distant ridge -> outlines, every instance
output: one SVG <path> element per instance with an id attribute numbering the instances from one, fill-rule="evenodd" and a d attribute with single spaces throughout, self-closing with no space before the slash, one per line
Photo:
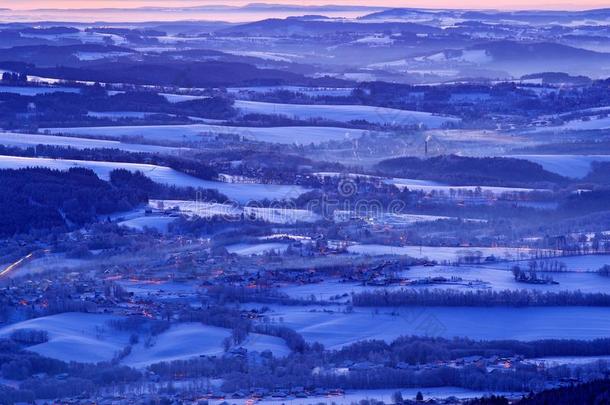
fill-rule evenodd
<path id="1" fill-rule="evenodd" d="M 112 7 L 91 7 L 66 9 L 52 8 L 41 8 L 28 11 L 38 11 L 45 12 L 54 11 L 58 12 L 67 11 L 87 11 L 91 10 L 106 11 L 156 11 L 161 12 L 165 11 L 169 12 L 174 11 L 197 11 L 220 12 L 256 12 L 265 11 L 288 12 L 297 11 L 320 12 L 361 11 L 376 12 L 386 10 L 388 7 L 351 5 L 331 5 L 333 4 L 318 6 L 293 5 L 266 3 L 253 3 L 242 6 L 218 5 L 205 5 L 181 7 L 136 7 L 132 8 Z M 12 11 L 8 9 L 0 9 L 4 11 Z"/>

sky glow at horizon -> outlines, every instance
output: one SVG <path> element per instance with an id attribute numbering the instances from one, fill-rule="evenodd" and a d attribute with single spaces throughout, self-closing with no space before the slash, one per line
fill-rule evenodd
<path id="1" fill-rule="evenodd" d="M 303 5 L 359 5 L 389 7 L 451 8 L 488 9 L 541 9 L 574 10 L 610 7 L 607 0 L 584 0 L 577 3 L 571 0 L 494 0 L 483 3 L 473 0 L 462 0 L 458 2 L 450 0 L 370 0 L 363 4 L 356 0 L 304 0 L 300 1 L 290 0 L 254 0 L 250 1 L 236 0 L 0 0 L 0 8 L 9 8 L 17 10 L 44 8 L 73 9 L 98 8 L 132 8 L 152 6 L 157 7 L 180 7 L 214 5 L 226 5 L 239 6 L 254 2 L 280 4 Z"/>

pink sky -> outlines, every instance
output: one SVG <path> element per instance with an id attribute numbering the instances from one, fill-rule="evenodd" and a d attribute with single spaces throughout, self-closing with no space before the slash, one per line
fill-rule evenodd
<path id="1" fill-rule="evenodd" d="M 185 6 L 225 4 L 230 5 L 241 5 L 253 2 L 259 2 L 293 4 L 303 5 L 340 4 L 361 4 L 394 7 L 454 8 L 472 8 L 476 9 L 486 8 L 509 9 L 563 9 L 567 10 L 610 7 L 608 0 L 581 0 L 577 2 L 573 0 L 491 0 L 487 1 L 475 0 L 391 0 L 371 0 L 364 2 L 356 0 L 254 0 L 250 1 L 234 0 L 0 0 L 0 6 L 15 9 L 54 8 L 84 8 L 115 7 L 119 8 L 153 6 Z"/>

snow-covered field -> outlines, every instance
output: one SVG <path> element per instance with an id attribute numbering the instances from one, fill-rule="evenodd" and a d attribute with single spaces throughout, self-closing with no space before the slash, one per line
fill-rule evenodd
<path id="1" fill-rule="evenodd" d="M 469 399 L 480 398 L 494 394 L 517 399 L 522 397 L 524 393 L 504 392 L 494 392 L 470 390 L 458 387 L 427 387 L 425 388 L 410 388 L 355 390 L 346 390 L 345 395 L 336 395 L 324 397 L 310 397 L 306 399 L 290 397 L 284 398 L 279 398 L 267 397 L 256 402 L 260 405 L 274 405 L 285 404 L 289 405 L 320 404 L 351 405 L 371 400 L 378 401 L 388 404 L 393 403 L 394 399 L 393 394 L 400 391 L 404 400 L 414 400 L 418 392 L 421 392 L 426 402 L 431 399 L 436 400 L 443 400 L 448 398 Z M 237 405 L 246 405 L 250 403 L 252 399 L 235 399 L 231 398 L 229 403 Z M 228 402 L 224 399 L 220 400 L 209 400 L 210 405 L 218 405 Z"/>
<path id="2" fill-rule="evenodd" d="M 320 283 L 299 285 L 289 285 L 281 288 L 282 291 L 292 297 L 302 299 L 308 299 L 313 295 L 319 300 L 326 301 L 339 295 L 378 290 L 394 290 L 406 288 L 419 289 L 429 288 L 434 289 L 448 289 L 471 290 L 481 289 L 510 290 L 521 290 L 521 289 L 557 292 L 566 290 L 573 291 L 579 290 L 585 293 L 610 293 L 610 278 L 601 276 L 593 272 L 578 272 L 544 273 L 560 284 L 537 284 L 519 283 L 515 281 L 511 269 L 513 265 L 520 264 L 522 268 L 527 269 L 527 263 L 504 262 L 492 265 L 470 266 L 471 265 L 451 266 L 438 265 L 433 267 L 421 266 L 414 266 L 400 273 L 400 276 L 412 281 L 428 279 L 434 277 L 442 277 L 453 281 L 441 284 L 434 283 L 409 286 L 394 285 L 386 286 L 366 286 L 356 282 L 343 282 L 338 279 L 328 278 Z"/>
<path id="3" fill-rule="evenodd" d="M 525 259 L 530 257 L 531 250 L 527 249 L 511 248 L 471 247 L 442 247 L 420 246 L 396 246 L 372 244 L 356 244 L 348 247 L 348 252 L 357 254 L 374 256 L 389 255 L 407 255 L 416 258 L 427 258 L 431 260 L 442 261 L 455 261 L 458 257 L 476 252 L 481 252 L 483 258 L 493 255 L 497 258 L 502 259 L 508 258 L 513 259 Z"/>
<path id="4" fill-rule="evenodd" d="M 50 335 L 48 342 L 29 347 L 27 349 L 47 357 L 68 361 L 91 363 L 110 360 L 121 350 L 128 345 L 130 332 L 116 331 L 107 322 L 118 317 L 109 315 L 76 313 L 63 313 L 61 314 L 28 320 L 0 329 L 0 336 L 9 336 L 13 331 L 25 329 L 44 330 Z M 143 367 L 157 362 L 191 358 L 203 355 L 223 355 L 222 339 L 231 335 L 231 330 L 195 323 L 181 323 L 173 326 L 168 330 L 152 338 L 152 346 L 146 346 L 144 340 L 133 346 L 131 354 L 123 360 L 124 364 L 135 367 Z M 277 356 L 285 356 L 290 352 L 284 341 L 280 338 L 252 333 L 241 346 L 251 351 L 261 351 L 269 350 Z"/>
<path id="5" fill-rule="evenodd" d="M 47 357 L 68 361 L 91 362 L 108 361 L 112 359 L 116 353 L 125 347 L 128 342 L 128 334 L 113 330 L 107 325 L 108 321 L 117 317 L 105 315 L 78 313 L 64 313 L 45 317 L 32 319 L 8 326 L 0 330 L 0 336 L 6 336 L 17 330 L 26 329 L 44 330 L 48 332 L 49 338 L 48 342 L 28 347 L 28 350 L 35 352 Z"/>
<path id="6" fill-rule="evenodd" d="M 451 217 L 419 214 L 397 213 L 362 212 L 344 211 L 336 210 L 333 214 L 335 222 L 343 222 L 355 217 L 359 218 L 371 224 L 378 225 L 386 225 L 401 226 L 424 222 L 432 222 L 442 220 L 457 220 L 457 217 Z M 462 219 L 466 222 L 484 222 L 483 220 L 473 219 Z"/>
<path id="7" fill-rule="evenodd" d="M 53 128 L 41 129 L 54 134 L 69 134 L 120 138 L 124 137 L 140 137 L 147 140 L 170 142 L 199 142 L 210 136 L 220 134 L 228 135 L 235 134 L 247 140 L 283 144 L 318 144 L 324 142 L 357 139 L 367 132 L 363 130 L 331 127 L 237 127 L 203 124 L 194 124 L 190 125 L 125 126 L 95 127 Z"/>
<path id="8" fill-rule="evenodd" d="M 302 93 L 312 97 L 319 96 L 323 96 L 344 97 L 348 96 L 352 93 L 353 88 L 318 87 L 285 86 L 254 86 L 252 87 L 235 87 L 226 89 L 228 92 L 234 94 L 239 98 L 240 94 L 252 92 L 257 93 L 266 93 L 281 90 Z"/>
<path id="9" fill-rule="evenodd" d="M 508 157 L 527 160 L 541 165 L 546 170 L 566 177 L 575 178 L 583 178 L 589 173 L 593 162 L 610 162 L 610 155 L 512 155 Z"/>
<path id="10" fill-rule="evenodd" d="M 553 367 L 567 365 L 582 365 L 594 363 L 599 361 L 610 362 L 610 356 L 562 356 L 560 357 L 547 357 L 533 358 L 525 360 L 526 363 L 535 364 L 543 364 L 547 367 Z"/>
<path id="11" fill-rule="evenodd" d="M 551 258 L 550 261 L 557 261 L 565 264 L 568 271 L 577 272 L 595 272 L 605 265 L 610 263 L 610 255 L 582 255 L 578 256 L 571 256 Z M 495 268 L 510 270 L 513 265 L 520 265 L 521 267 L 525 267 L 529 264 L 526 262 L 512 263 L 508 263 L 499 263 L 491 264 L 488 266 Z"/>
<path id="12" fill-rule="evenodd" d="M 207 96 L 200 96 L 192 95 L 178 94 L 164 93 L 160 93 L 158 94 L 164 97 L 171 103 L 175 103 L 185 101 L 197 100 L 201 99 L 210 98 Z"/>
<path id="13" fill-rule="evenodd" d="M 240 243 L 238 244 L 226 246 L 227 251 L 241 256 L 248 256 L 264 254 L 264 253 L 272 251 L 277 252 L 284 252 L 287 248 L 287 243 L 270 243 L 250 244 Z"/>
<path id="14" fill-rule="evenodd" d="M 235 205 L 212 203 L 197 201 L 173 200 L 151 200 L 149 205 L 153 208 L 163 207 L 165 209 L 169 209 L 178 208 L 180 213 L 187 215 L 193 215 L 205 218 L 209 218 L 213 216 L 221 216 L 230 217 L 243 214 L 248 218 L 255 220 L 263 220 L 271 223 L 290 224 L 298 222 L 315 222 L 321 219 L 320 216 L 308 210 L 300 209 L 265 207 L 242 207 Z"/>
<path id="15" fill-rule="evenodd" d="M 118 223 L 118 224 L 132 229 L 143 230 L 147 228 L 154 229 L 162 233 L 167 232 L 169 224 L 177 219 L 173 217 L 161 216 L 145 216 L 126 220 Z"/>
<path id="16" fill-rule="evenodd" d="M 198 323 L 182 323 L 173 326 L 167 331 L 153 338 L 154 345 L 148 348 L 142 343 L 134 346 L 131 354 L 123 360 L 124 364 L 138 368 L 142 368 L 155 363 L 166 361 L 183 360 L 204 355 L 221 355 L 225 352 L 221 342 L 232 334 L 229 329 L 205 325 Z M 252 333 L 241 346 L 250 351 L 262 352 L 269 349 L 275 356 L 285 356 L 290 352 L 284 341 L 280 338 Z"/>
<path id="17" fill-rule="evenodd" d="M 480 398 L 484 396 L 489 396 L 493 394 L 500 395 L 510 398 L 520 398 L 523 394 L 508 392 L 491 392 L 470 390 L 458 387 L 428 387 L 424 388 L 410 388 L 359 390 L 347 390 L 344 395 L 339 396 L 321 397 L 312 397 L 307 399 L 293 398 L 266 398 L 256 403 L 262 405 L 286 404 L 293 405 L 302 405 L 308 403 L 325 404 L 348 405 L 357 404 L 364 400 L 369 400 L 382 401 L 387 404 L 393 403 L 394 399 L 393 396 L 395 392 L 400 391 L 404 399 L 414 400 L 418 392 L 421 392 L 425 401 L 430 399 L 441 400 L 451 397 L 462 399 Z M 240 405 L 247 403 L 248 399 L 231 399 L 230 402 Z M 219 404 L 226 400 L 213 400 L 209 402 L 214 405 Z"/>
<path id="18" fill-rule="evenodd" d="M 441 276 L 446 278 L 459 277 L 464 281 L 458 285 L 432 285 L 431 288 L 462 288 L 469 289 L 482 287 L 501 290 L 510 289 L 529 289 L 555 292 L 568 290 L 573 291 L 579 290 L 588 293 L 610 293 L 610 278 L 600 276 L 596 273 L 580 272 L 544 273 L 560 284 L 535 284 L 519 283 L 514 280 L 511 267 L 517 264 L 523 269 L 528 269 L 527 262 L 517 263 L 511 262 L 488 266 L 463 266 L 455 267 L 447 266 L 425 267 L 413 267 L 404 273 L 405 278 L 418 279 Z M 486 284 L 480 286 L 481 281 Z M 472 282 L 472 286 L 467 285 Z"/>
<path id="19" fill-rule="evenodd" d="M 16 147 L 26 148 L 38 145 L 50 145 L 80 149 L 90 149 L 99 148 L 118 149 L 130 152 L 170 153 L 175 153 L 181 150 L 181 148 L 166 147 L 154 145 L 150 145 L 123 143 L 118 141 L 71 137 L 49 135 L 29 134 L 0 132 L 0 144 Z"/>
<path id="20" fill-rule="evenodd" d="M 80 90 L 79 88 L 71 87 L 64 87 L 60 86 L 52 87 L 40 87 L 18 86 L 0 86 L 0 93 L 10 93 L 17 94 L 25 96 L 33 96 L 43 94 L 48 94 L 58 92 L 78 93 Z"/>
<path id="21" fill-rule="evenodd" d="M 400 178 L 393 178 L 385 180 L 386 183 L 395 185 L 398 189 L 403 189 L 407 188 L 412 191 L 420 191 L 424 192 L 441 191 L 449 193 L 453 190 L 457 192 L 473 192 L 480 190 L 482 194 L 486 194 L 490 193 L 494 195 L 499 195 L 507 193 L 525 193 L 535 191 L 546 191 L 544 190 L 536 190 L 528 188 L 503 187 L 487 186 L 480 186 L 476 185 L 468 186 L 453 186 L 431 181 Z"/>
<path id="22" fill-rule="evenodd" d="M 320 118 L 341 122 L 347 122 L 355 120 L 365 120 L 373 123 L 399 125 L 424 125 L 429 128 L 438 128 L 447 123 L 459 123 L 459 118 L 437 115 L 425 112 L 401 110 L 388 108 L 357 105 L 309 105 L 287 104 L 269 103 L 237 100 L 234 105 L 243 113 L 272 114 L 285 115 L 291 117 L 297 117 L 301 119 Z"/>
<path id="23" fill-rule="evenodd" d="M 530 131 L 532 132 L 550 132 L 573 131 L 593 130 L 610 129 L 610 117 L 596 118 L 598 117 L 592 117 L 588 120 L 575 120 L 566 122 L 561 125 L 555 126 L 548 126 L 538 127 Z"/>
<path id="24" fill-rule="evenodd" d="M 359 341 L 370 339 L 379 339 L 389 341 L 403 335 L 417 335 L 449 337 L 460 336 L 475 339 L 513 339 L 526 341 L 540 339 L 587 339 L 610 337 L 610 308 L 596 307 L 528 307 L 524 308 L 494 307 L 412 307 L 390 308 L 355 308 L 353 313 L 346 313 L 322 307 L 305 306 L 285 306 L 271 305 L 272 312 L 266 314 L 274 321 L 294 329 L 303 335 L 306 340 L 312 342 L 317 341 L 329 348 L 338 348 Z M 260 305 L 248 304 L 253 308 Z"/>
<path id="25" fill-rule="evenodd" d="M 30 167 L 45 167 L 60 170 L 67 170 L 74 167 L 80 167 L 92 169 L 101 179 L 108 179 L 111 171 L 121 168 L 132 171 L 140 171 L 155 182 L 182 187 L 191 187 L 209 189 L 216 189 L 233 200 L 241 203 L 245 203 L 251 200 L 274 199 L 287 199 L 295 197 L 307 191 L 299 186 L 285 185 L 248 184 L 225 183 L 196 178 L 167 167 L 147 164 L 90 161 L 68 160 L 41 158 L 30 158 L 7 156 L 0 156 L 0 169 L 18 169 Z"/>
<path id="26" fill-rule="evenodd" d="M 434 191 L 443 192 L 450 194 L 452 190 L 459 195 L 460 192 L 475 192 L 480 189 L 481 194 L 486 194 L 499 195 L 507 193 L 517 193 L 537 191 L 548 191 L 538 189 L 507 187 L 483 186 L 476 185 L 460 186 L 454 186 L 430 180 L 425 180 L 402 178 L 385 178 L 376 176 L 353 173 L 325 172 L 317 172 L 316 175 L 320 177 L 325 177 L 360 178 L 380 180 L 387 184 L 395 186 L 401 190 L 407 188 L 412 191 L 419 191 L 427 193 Z"/>

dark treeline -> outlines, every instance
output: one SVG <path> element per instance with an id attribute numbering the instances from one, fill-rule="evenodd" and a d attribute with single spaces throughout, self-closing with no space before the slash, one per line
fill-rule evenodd
<path id="1" fill-rule="evenodd" d="M 94 365 L 77 363 L 67 363 L 59 360 L 47 358 L 28 351 L 24 347 L 9 339 L 0 339 L 0 372 L 3 378 L 20 381 L 18 389 L 10 389 L 6 386 L 0 384 L 0 404 L 10 404 L 21 401 L 31 401 L 35 398 L 57 398 L 96 393 L 99 388 L 109 384 L 135 382 L 143 376 L 140 372 L 125 366 L 119 366 L 108 363 L 99 363 Z M 46 373 L 50 378 L 34 378 L 35 374 Z M 63 373 L 67 377 L 60 381 L 53 377 Z"/>
<path id="2" fill-rule="evenodd" d="M 67 223 L 81 225 L 92 220 L 98 215 L 104 215 L 119 211 L 126 211 L 148 201 L 148 195 L 142 187 L 129 187 L 133 184 L 138 184 L 145 177 L 141 174 L 120 174 L 125 178 L 130 177 L 129 181 L 106 182 L 99 179 L 90 169 L 72 168 L 67 171 L 57 171 L 40 168 L 20 170 L 0 170 L 0 231 L 1 235 L 11 235 L 37 228 L 49 228 L 63 226 Z"/>
<path id="3" fill-rule="evenodd" d="M 266 288 L 256 288 L 254 289 L 241 286 L 223 285 L 215 285 L 207 288 L 207 295 L 219 303 L 244 303 L 253 302 L 270 304 L 293 305 L 320 305 L 329 304 L 329 302 L 307 300 L 303 299 L 293 298 L 277 290 Z"/>
<path id="4" fill-rule="evenodd" d="M 176 170 L 195 177 L 207 180 L 213 180 L 217 179 L 218 175 L 217 171 L 208 165 L 196 159 L 183 158 L 169 155 L 161 155 L 152 153 L 140 152 L 128 152 L 118 149 L 78 149 L 77 148 L 42 144 L 35 147 L 29 147 L 26 149 L 17 148 L 0 145 L 0 154 L 5 155 L 31 157 L 42 157 L 58 159 L 89 160 L 128 163 L 143 163 L 169 167 Z"/>
<path id="5" fill-rule="evenodd" d="M 29 168 L 18 170 L 6 169 L 0 171 L 0 235 L 7 236 L 39 229 L 63 228 L 73 226 L 80 226 L 93 221 L 102 216 L 117 212 L 128 211 L 140 205 L 148 202 L 149 198 L 179 198 L 221 201 L 227 201 L 226 197 L 214 190 L 198 190 L 191 188 L 176 188 L 155 183 L 141 173 L 119 169 L 111 172 L 109 181 L 100 180 L 92 170 L 81 168 L 72 168 L 66 171 L 61 171 L 44 168 Z"/>
<path id="6" fill-rule="evenodd" d="M 411 85 L 376 81 L 378 82 L 361 83 L 353 93 L 351 97 L 363 104 L 457 115 L 470 120 L 480 119 L 491 113 L 502 114 L 517 114 L 525 117 L 579 110 L 584 108 L 604 106 L 610 104 L 610 97 L 607 91 L 607 84 L 600 80 L 592 83 L 587 87 L 587 91 L 581 91 L 581 87 L 563 88 L 559 91 L 533 97 L 530 91 L 515 83 L 506 82 L 491 85 L 483 84 L 471 84 L 465 83 L 434 86 Z M 473 92 L 488 95 L 488 99 L 483 102 L 455 102 L 454 96 Z M 412 97 L 412 95 L 424 93 L 422 97 Z"/>
<path id="7" fill-rule="evenodd" d="M 583 180 L 595 183 L 607 185 L 610 185 L 610 162 L 592 162 L 591 166 L 591 170 L 587 177 Z M 598 151 L 602 148 L 598 145 L 598 142 L 595 143 L 596 151 Z"/>
<path id="8" fill-rule="evenodd" d="M 140 85 L 154 85 L 188 87 L 211 87 L 289 85 L 328 85 L 332 83 L 339 85 L 346 83 L 337 79 L 322 78 L 318 79 L 309 78 L 299 74 L 285 71 L 270 69 L 262 69 L 247 63 L 215 61 L 182 61 L 171 58 L 159 59 L 147 61 L 134 62 L 128 61 L 102 63 L 98 62 L 79 67 L 58 66 L 54 67 L 37 67 L 31 64 L 14 62 L 5 62 L 0 64 L 0 68 L 30 75 L 59 78 L 65 80 L 74 80 L 113 83 L 124 83 Z"/>
<path id="9" fill-rule="evenodd" d="M 226 119 L 235 116 L 237 112 L 233 107 L 233 101 L 230 97 L 215 96 L 173 103 L 163 96 L 150 91 L 133 91 L 121 92 L 111 95 L 101 85 L 82 87 L 80 92 L 70 92 L 64 91 L 52 92 L 35 95 L 21 95 L 4 92 L 0 85 L 0 122 L 6 127 L 19 127 L 30 128 L 59 126 L 64 127 L 85 125 L 87 123 L 101 125 L 117 125 L 115 122 L 88 116 L 89 112 L 134 111 L 155 114 L 164 114 L 181 117 L 183 122 L 189 122 L 188 116 L 193 116 L 216 119 Z M 28 113 L 27 119 L 22 118 L 24 113 Z"/>
<path id="10" fill-rule="evenodd" d="M 177 375 L 195 378 L 199 377 L 222 378 L 223 382 L 221 390 L 228 393 L 263 388 L 271 390 L 279 388 L 304 387 L 308 389 L 321 388 L 370 389 L 453 386 L 486 391 L 526 391 L 543 389 L 548 378 L 559 378 L 577 375 L 585 379 L 596 378 L 604 369 L 605 365 L 582 366 L 572 370 L 564 368 L 550 369 L 540 373 L 534 365 L 520 365 L 511 370 L 497 370 L 490 372 L 483 367 L 468 365 L 459 368 L 441 365 L 422 369 L 417 367 L 397 368 L 382 362 L 373 362 L 373 366 L 363 370 L 353 369 L 346 373 L 338 373 L 333 370 L 331 363 L 327 363 L 324 352 L 311 351 L 300 354 L 292 354 L 284 358 L 275 358 L 271 356 L 263 356 L 260 362 L 255 363 L 236 358 L 203 358 L 154 364 L 150 367 L 156 374 L 166 378 Z M 321 372 L 311 373 L 316 367 L 320 367 Z M 374 360 L 381 358 L 373 355 Z"/>
<path id="11" fill-rule="evenodd" d="M 585 191 L 571 194 L 561 205 L 561 209 L 571 212 L 575 212 L 580 214 L 592 212 L 610 211 L 610 188 L 605 188 L 603 189 L 597 189 L 590 191 Z M 610 165 L 606 168 L 610 171 Z"/>
<path id="12" fill-rule="evenodd" d="M 383 290 L 366 291 L 352 295 L 352 301 L 354 306 L 380 306 L 384 307 L 403 306 L 463 306 L 476 307 L 505 306 L 516 307 L 539 306 L 610 306 L 610 295 L 602 293 L 585 293 L 577 291 L 544 292 L 536 290 L 503 290 L 499 291 L 491 290 L 466 291 L 435 289 L 402 289 L 393 291 Z"/>
<path id="13" fill-rule="evenodd" d="M 457 338 L 448 339 L 440 337 L 407 336 L 398 338 L 390 343 L 379 340 L 374 340 L 359 342 L 329 353 L 328 361 L 338 363 L 344 361 L 368 361 L 372 358 L 385 359 L 391 366 L 402 362 L 413 365 L 430 363 L 438 361 L 448 361 L 470 356 L 480 356 L 488 358 L 495 356 L 503 357 L 522 356 L 526 358 L 561 356 L 604 356 L 610 353 L 610 339 L 606 338 L 589 340 L 550 339 L 531 341 L 503 340 L 483 340 L 479 341 L 466 338 Z"/>
<path id="14" fill-rule="evenodd" d="M 531 395 L 517 402 L 520 405 L 538 405 L 561 404 L 601 405 L 610 403 L 610 380 L 607 378 L 580 384 L 557 388 L 543 391 L 539 393 Z"/>
<path id="15" fill-rule="evenodd" d="M 518 159 L 497 157 L 487 158 L 464 157 L 453 155 L 447 155 L 423 159 L 412 157 L 404 157 L 385 160 L 376 165 L 376 169 L 385 175 L 400 177 L 442 181 L 454 185 L 469 185 L 474 184 L 494 186 L 514 186 L 544 184 L 564 184 L 568 180 L 561 176 L 547 171 L 538 164 Z"/>

